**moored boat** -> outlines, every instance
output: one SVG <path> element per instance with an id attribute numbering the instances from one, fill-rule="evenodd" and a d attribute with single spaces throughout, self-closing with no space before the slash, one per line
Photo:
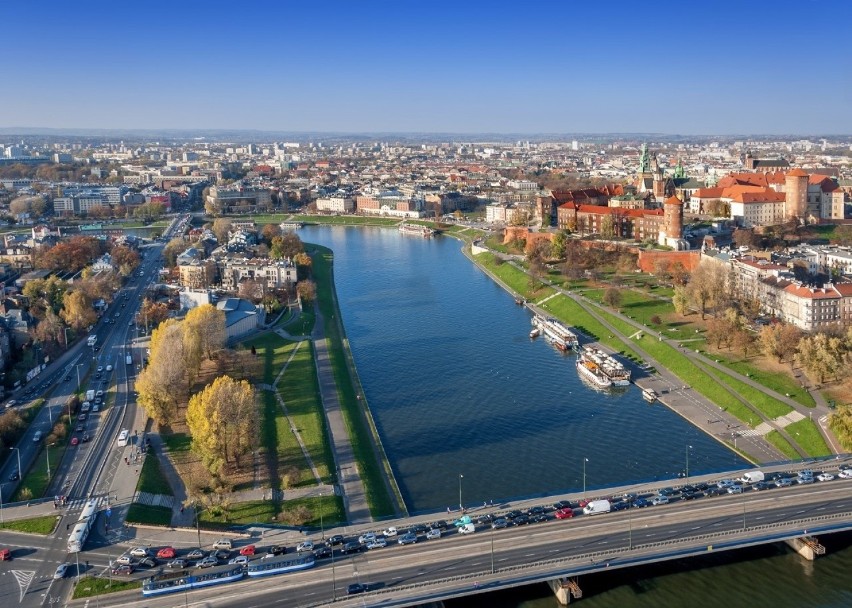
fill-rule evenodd
<path id="1" fill-rule="evenodd" d="M 529 336 L 531 339 L 535 338 L 539 336 L 541 332 L 538 328 L 534 328 L 530 331 Z"/>
<path id="2" fill-rule="evenodd" d="M 602 350 L 586 344 L 583 348 L 581 353 L 584 358 L 595 363 L 600 372 L 610 380 L 612 385 L 619 386 L 625 386 L 630 385 L 631 371 L 615 358 Z"/>
<path id="3" fill-rule="evenodd" d="M 605 375 L 601 372 L 599 366 L 593 361 L 582 357 L 578 357 L 576 364 L 578 372 L 582 378 L 590 382 L 596 388 L 608 388 L 612 386 L 612 381 Z"/>
<path id="4" fill-rule="evenodd" d="M 435 230 L 423 225 L 417 224 L 408 224 L 404 222 L 399 224 L 398 230 L 402 233 L 407 234 L 412 234 L 427 237 L 433 236 L 435 234 Z"/>
<path id="5" fill-rule="evenodd" d="M 651 403 L 656 401 L 658 397 L 657 393 L 651 389 L 644 389 L 642 392 L 642 398 Z"/>
<path id="6" fill-rule="evenodd" d="M 563 351 L 576 350 L 578 346 L 578 341 L 577 336 L 560 322 L 552 318 L 546 318 L 536 314 L 532 319 L 532 323 L 549 342 L 555 345 L 558 349 Z"/>

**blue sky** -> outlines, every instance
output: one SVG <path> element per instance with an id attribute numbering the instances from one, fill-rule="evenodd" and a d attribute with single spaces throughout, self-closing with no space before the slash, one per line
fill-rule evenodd
<path id="1" fill-rule="evenodd" d="M 852 52 L 847 36 L 852 17 L 852 2 L 845 0 L 771 0 L 696 2 L 548 1 L 530 2 L 422 0 L 322 2 L 279 0 L 136 2 L 47 0 L 40 2 L 3 2 L 0 11 L 5 52 L 0 77 L 0 127 L 31 126 L 65 128 L 206 128 L 355 132 L 554 133 L 647 132 L 690 134 L 772 133 L 777 134 L 852 134 Z"/>

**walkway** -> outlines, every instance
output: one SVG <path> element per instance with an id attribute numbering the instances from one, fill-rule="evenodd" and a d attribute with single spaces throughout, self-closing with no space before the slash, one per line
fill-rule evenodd
<path id="1" fill-rule="evenodd" d="M 359 473 L 354 453 L 342 412 L 337 388 L 329 355 L 327 340 L 324 331 L 324 319 L 318 307 L 316 307 L 316 320 L 312 334 L 314 345 L 314 356 L 321 398 L 326 416 L 338 474 L 338 484 L 343 496 L 343 502 L 349 524 L 365 523 L 372 521 L 364 485 Z"/>

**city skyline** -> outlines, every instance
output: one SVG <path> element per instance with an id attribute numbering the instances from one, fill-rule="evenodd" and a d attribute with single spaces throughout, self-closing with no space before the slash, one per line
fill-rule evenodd
<path id="1" fill-rule="evenodd" d="M 7 50 L 18 58 L 8 63 L 0 91 L 4 102 L 0 126 L 9 129 L 245 130 L 334 133 L 526 133 L 533 134 L 652 133 L 690 135 L 776 134 L 799 135 L 852 133 L 850 116 L 852 59 L 830 46 L 841 39 L 852 8 L 841 2 L 720 3 L 712 10 L 669 2 L 655 3 L 653 12 L 622 1 L 591 6 L 544 2 L 523 10 L 504 2 L 403 4 L 326 2 L 319 6 L 292 3 L 282 8 L 243 2 L 241 14 L 214 13 L 207 5 L 155 2 L 133 8 L 95 0 L 82 7 L 50 1 L 38 5 L 12 4 L 0 9 L 8 25 Z"/>

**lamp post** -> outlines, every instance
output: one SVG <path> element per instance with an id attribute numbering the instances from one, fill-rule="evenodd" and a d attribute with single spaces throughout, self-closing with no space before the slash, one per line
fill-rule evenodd
<path id="1" fill-rule="evenodd" d="M 588 459 L 584 457 L 583 460 L 582 467 L 583 465 L 583 498 L 585 501 L 586 495 L 586 464 L 588 461 Z"/>
<path id="2" fill-rule="evenodd" d="M 690 449 L 692 449 L 692 445 L 687 445 L 685 451 L 686 460 L 685 463 L 685 473 L 686 483 L 689 484 L 689 459 Z"/>
<path id="3" fill-rule="evenodd" d="M 46 455 L 47 477 L 47 484 L 49 488 L 51 476 L 49 457 L 49 448 L 56 444 L 46 444 L 45 451 Z"/>
<path id="4" fill-rule="evenodd" d="M 0 524 L 4 524 L 3 513 L 3 509 L 2 511 L 3 506 L 2 489 L 3 484 L 1 482 L 0 484 Z"/>
<path id="5" fill-rule="evenodd" d="M 463 474 L 459 474 L 459 507 L 460 511 L 463 511 L 462 490 L 462 484 Z"/>
<path id="6" fill-rule="evenodd" d="M 492 576 L 495 572 L 494 553 L 494 529 L 492 525 L 490 533 L 491 557 L 491 570 Z"/>
<path id="7" fill-rule="evenodd" d="M 196 528 L 197 528 L 197 533 L 198 547 L 200 550 L 201 546 L 200 533 L 200 528 L 198 516 L 197 500 L 195 500 L 193 504 L 194 508 Z"/>
<path id="8" fill-rule="evenodd" d="M 78 382 L 78 391 L 82 383 L 81 382 L 79 368 L 84 364 L 80 363 L 76 365 L 77 378 Z"/>
<path id="9" fill-rule="evenodd" d="M 20 449 L 17 447 L 10 447 L 10 450 L 16 450 L 17 452 L 18 469 L 18 473 L 19 479 L 22 479 L 23 474 L 22 471 L 20 453 Z"/>
<path id="10" fill-rule="evenodd" d="M 69 345 L 67 333 L 69 328 L 65 326 L 64 330 L 64 334 L 66 349 L 67 350 Z"/>

